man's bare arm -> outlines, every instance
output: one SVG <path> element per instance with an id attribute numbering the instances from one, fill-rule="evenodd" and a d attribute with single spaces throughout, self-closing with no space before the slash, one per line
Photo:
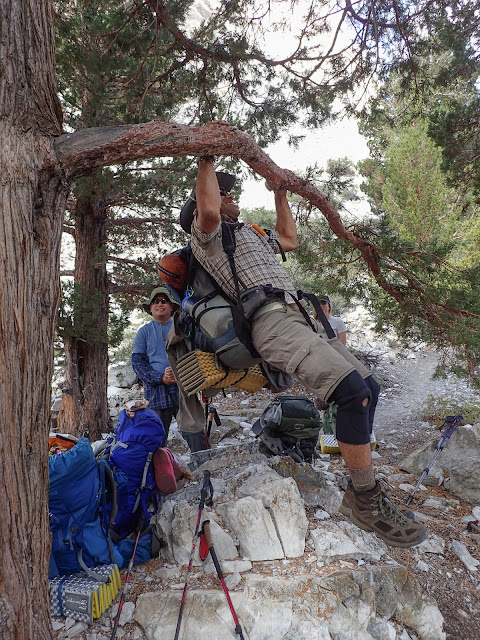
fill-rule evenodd
<path id="1" fill-rule="evenodd" d="M 276 213 L 277 215 L 276 230 L 279 234 L 279 241 L 285 253 L 286 252 L 291 251 L 297 248 L 298 244 L 297 239 L 297 231 L 296 227 L 287 198 L 287 190 L 283 189 L 274 192 Z"/>
<path id="2" fill-rule="evenodd" d="M 197 223 L 200 229 L 205 233 L 209 233 L 215 230 L 221 222 L 220 212 L 221 204 L 221 198 L 219 190 L 218 182 L 213 165 L 213 160 L 208 157 L 202 157 L 199 161 L 196 185 L 196 195 Z"/>

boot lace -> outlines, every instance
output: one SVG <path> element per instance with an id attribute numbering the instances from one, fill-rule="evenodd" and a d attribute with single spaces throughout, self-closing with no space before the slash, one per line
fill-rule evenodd
<path id="1" fill-rule="evenodd" d="M 387 518 L 402 526 L 408 524 L 410 522 L 404 515 L 389 499 L 386 495 L 382 494 L 381 493 L 379 501 L 379 508 L 382 514 Z"/>

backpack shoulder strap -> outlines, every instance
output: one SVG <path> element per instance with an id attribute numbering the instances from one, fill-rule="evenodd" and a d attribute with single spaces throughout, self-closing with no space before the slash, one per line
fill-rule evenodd
<path id="1" fill-rule="evenodd" d="M 287 258 L 285 253 L 281 244 L 277 238 L 272 238 L 272 230 L 268 229 L 263 229 L 254 223 L 247 223 L 247 227 L 248 226 L 255 231 L 262 237 L 268 236 L 270 242 L 275 242 L 278 247 L 280 253 L 282 258 L 282 262 L 286 262 Z"/>
<path id="2" fill-rule="evenodd" d="M 235 230 L 244 227 L 243 223 L 235 223 L 221 222 L 222 240 L 223 249 L 228 256 L 233 256 L 236 246 Z"/>
<path id="3" fill-rule="evenodd" d="M 286 262 L 287 260 L 285 252 L 280 242 L 277 238 L 273 238 L 272 239 L 270 230 L 266 230 L 266 234 L 269 238 L 270 242 L 275 242 L 278 247 L 280 254 L 282 258 L 282 262 Z"/>
<path id="4" fill-rule="evenodd" d="M 85 573 L 91 578 L 98 582 L 106 583 L 110 581 L 110 576 L 101 574 L 96 572 L 91 568 L 86 565 L 83 559 L 82 549 L 78 549 L 77 554 L 77 559 L 78 563 Z"/>
<path id="5" fill-rule="evenodd" d="M 235 264 L 234 255 L 236 247 L 235 230 L 244 227 L 243 223 L 235 223 L 235 224 L 223 222 L 221 223 L 222 233 L 222 246 L 228 258 L 234 281 L 237 298 L 237 304 L 241 304 L 240 299 L 240 285 L 244 289 L 248 288 L 241 280 L 238 275 Z"/>
<path id="6" fill-rule="evenodd" d="M 335 338 L 336 335 L 327 318 L 321 306 L 318 298 L 315 294 L 298 291 L 297 294 L 299 299 L 295 301 L 301 311 L 303 307 L 298 303 L 302 298 L 306 299 L 311 303 L 315 310 L 319 319 L 323 326 L 329 339 Z M 309 318 L 310 325 L 312 324 Z"/>
<path id="7" fill-rule="evenodd" d="M 112 541 L 112 528 L 114 527 L 118 511 L 118 506 L 117 487 L 114 476 L 113 471 L 104 458 L 98 461 L 99 469 L 99 473 L 102 495 L 101 502 L 105 519 L 104 524 L 107 530 L 107 541 L 112 563 L 115 563 L 115 556 Z M 107 512 L 107 491 L 110 496 L 110 512 L 107 523 L 106 510 Z"/>

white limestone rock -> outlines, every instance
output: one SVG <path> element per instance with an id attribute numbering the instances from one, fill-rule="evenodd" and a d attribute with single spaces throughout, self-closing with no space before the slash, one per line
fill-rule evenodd
<path id="1" fill-rule="evenodd" d="M 229 530 L 233 532 L 239 542 L 240 555 L 253 561 L 280 559 L 285 556 L 273 522 L 269 513 L 264 507 L 261 501 L 248 496 L 226 506 L 223 512 L 223 518 Z"/>
<path id="2" fill-rule="evenodd" d="M 330 562 L 343 559 L 350 559 L 379 560 L 387 551 L 387 546 L 378 537 L 371 533 L 363 531 L 351 523 L 345 522 L 338 523 L 328 522 L 324 522 L 317 528 L 309 532 L 310 536 L 314 543 L 316 556 L 319 560 L 325 562 Z"/>

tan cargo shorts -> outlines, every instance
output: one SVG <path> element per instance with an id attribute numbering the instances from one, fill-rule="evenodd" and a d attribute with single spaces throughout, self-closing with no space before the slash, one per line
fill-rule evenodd
<path id="1" fill-rule="evenodd" d="M 322 400 L 326 401 L 341 381 L 350 373 L 356 369 L 364 378 L 371 373 L 336 339 L 326 340 L 312 330 L 300 311 L 285 304 L 279 309 L 275 309 L 254 319 L 252 329 L 252 335 L 254 346 L 263 359 L 269 364 L 291 375 Z"/>

